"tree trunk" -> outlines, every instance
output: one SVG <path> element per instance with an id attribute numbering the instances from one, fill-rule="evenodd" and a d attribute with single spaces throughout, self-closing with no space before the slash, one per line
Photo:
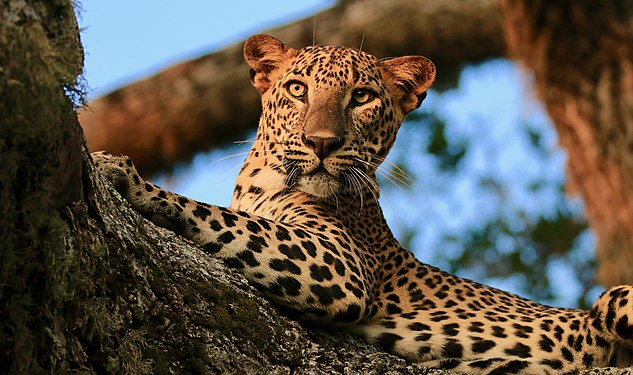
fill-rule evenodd
<path id="1" fill-rule="evenodd" d="M 260 102 L 259 95 L 249 82 L 248 68 L 242 59 L 242 42 L 218 52 L 173 66 L 154 76 L 122 88 L 92 102 L 89 109 L 79 113 L 91 150 L 106 149 L 114 153 L 128 154 L 133 160 L 140 173 L 145 174 L 173 167 L 175 163 L 185 161 L 197 152 L 235 140 L 257 126 Z M 504 48 L 500 16 L 496 0 L 447 0 L 441 1 L 419 0 L 359 0 L 355 1 L 342 1 L 332 8 L 311 17 L 267 32 L 295 48 L 313 44 L 313 38 L 318 43 L 361 47 L 379 57 L 413 54 L 423 54 L 432 59 L 439 68 L 440 86 L 456 77 L 462 64 L 504 55 Z"/>
<path id="2" fill-rule="evenodd" d="M 629 0 L 595 1 L 502 0 L 502 8 L 507 43 L 513 54 L 534 72 L 537 90 L 557 128 L 561 143 L 568 151 L 569 190 L 580 192 L 585 200 L 587 214 L 598 239 L 597 259 L 598 263 L 597 277 L 602 284 L 608 286 L 633 282 L 633 143 L 633 3 Z"/>
<path id="3" fill-rule="evenodd" d="M 412 374 L 424 371 L 345 334 L 305 328 L 283 317 L 241 277 L 175 234 L 156 227 L 138 216 L 93 168 L 69 93 L 79 98 L 74 79 L 81 72 L 82 53 L 71 1 L 9 1 L 0 10 L 0 181 L 2 219 L 0 223 L 0 366 L 2 373 L 26 374 L 55 373 L 204 373 L 373 373 Z"/>

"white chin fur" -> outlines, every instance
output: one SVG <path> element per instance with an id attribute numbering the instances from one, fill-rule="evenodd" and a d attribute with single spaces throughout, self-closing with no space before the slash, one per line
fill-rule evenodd
<path id="1" fill-rule="evenodd" d="M 265 168 L 260 171 L 253 179 L 253 186 L 257 186 L 261 188 L 266 191 L 269 190 L 279 190 L 285 188 L 285 180 L 286 176 L 285 174 L 281 174 L 269 168 Z"/>
<path id="2" fill-rule="evenodd" d="M 339 182 L 331 176 L 323 174 L 319 174 L 317 175 L 300 177 L 298 184 L 298 188 L 302 191 L 313 196 L 320 198 L 326 198 L 331 196 L 340 191 L 341 187 Z"/>

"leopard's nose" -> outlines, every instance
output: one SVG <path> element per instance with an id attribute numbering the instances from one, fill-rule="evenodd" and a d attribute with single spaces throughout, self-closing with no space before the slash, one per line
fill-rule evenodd
<path id="1" fill-rule="evenodd" d="M 322 160 L 326 158 L 332 152 L 340 148 L 344 144 L 344 139 L 340 137 L 330 137 L 308 136 L 303 135 L 302 140 L 305 145 L 311 148 L 319 159 Z"/>

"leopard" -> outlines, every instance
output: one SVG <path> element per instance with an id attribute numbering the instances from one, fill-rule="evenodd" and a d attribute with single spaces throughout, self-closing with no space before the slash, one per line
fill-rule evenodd
<path id="1" fill-rule="evenodd" d="M 345 329 L 388 352 L 424 366 L 472 374 L 559 374 L 606 366 L 630 366 L 633 362 L 633 285 L 621 285 L 606 290 L 589 310 L 552 307 L 452 274 L 421 262 L 394 237 L 380 209 L 377 170 L 390 151 L 405 116 L 420 106 L 436 77 L 436 66 L 426 57 L 414 55 L 381 59 L 358 49 L 326 45 L 312 45 L 295 50 L 272 36 L 257 34 L 244 43 L 244 57 L 248 65 L 252 83 L 261 96 L 262 110 L 256 137 L 238 175 L 230 207 L 220 207 L 173 193 L 141 178 L 130 158 L 102 151 L 91 154 L 97 168 L 136 212 L 154 223 L 187 238 L 207 254 L 240 271 L 252 285 L 282 311 L 301 321 Z"/>

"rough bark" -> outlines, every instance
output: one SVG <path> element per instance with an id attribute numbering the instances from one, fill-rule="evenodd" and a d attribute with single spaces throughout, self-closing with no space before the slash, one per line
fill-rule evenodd
<path id="1" fill-rule="evenodd" d="M 633 1 L 623 0 L 606 2 L 592 1 L 502 0 L 506 40 L 513 54 L 534 72 L 537 90 L 554 122 L 562 144 L 568 151 L 568 185 L 571 191 L 580 192 L 585 201 L 587 215 L 598 238 L 597 263 L 597 279 L 606 286 L 633 282 L 633 210 L 633 98 Z"/>
<path id="2" fill-rule="evenodd" d="M 80 113 L 80 121 L 83 125 L 91 150 L 105 150 L 129 155 L 141 173 L 146 174 L 173 167 L 175 163 L 185 161 L 197 152 L 238 139 L 257 125 L 259 114 L 259 95 L 250 85 L 247 67 L 242 58 L 242 42 L 221 51 L 173 66 L 154 76 L 119 89 L 92 102 L 88 110 Z M 300 47 L 312 44 L 314 39 L 320 44 L 359 46 L 363 39 L 363 49 L 379 57 L 413 54 L 423 54 L 432 59 L 440 69 L 438 77 L 445 84 L 453 78 L 463 64 L 503 55 L 504 49 L 498 8 L 495 0 L 447 0 L 441 1 L 419 0 L 358 0 L 340 2 L 334 7 L 312 17 L 266 32 L 284 41 L 289 46 Z"/>

